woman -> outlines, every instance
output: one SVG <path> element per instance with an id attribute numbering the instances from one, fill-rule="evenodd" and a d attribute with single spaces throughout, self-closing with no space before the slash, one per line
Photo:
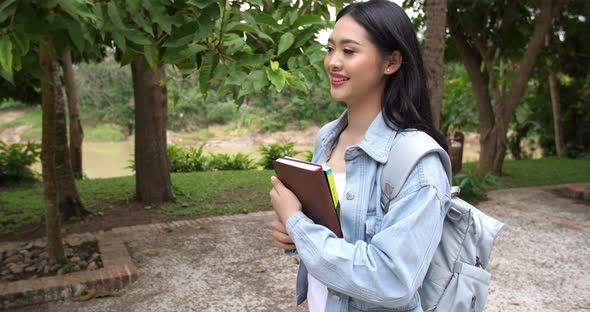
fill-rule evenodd
<path id="1" fill-rule="evenodd" d="M 331 97 L 346 104 L 347 109 L 338 119 L 322 127 L 317 136 L 313 161 L 333 167 L 341 206 L 340 220 L 344 238 L 338 238 L 326 227 L 315 224 L 301 212 L 301 202 L 275 177 L 271 178 L 272 188 L 270 192 L 271 203 L 277 215 L 272 226 L 275 245 L 287 250 L 296 249 L 302 259 L 297 280 L 297 304 L 307 299 L 311 311 L 422 311 L 418 292 L 441 236 L 443 220 L 450 203 L 450 191 L 446 174 L 439 158 L 433 154 L 420 160 L 406 181 L 398 196 L 384 209 L 380 208 L 381 173 L 397 133 L 415 129 L 426 132 L 447 151 L 446 139 L 433 127 L 424 72 L 418 42 L 411 21 L 400 6 L 385 0 L 375 0 L 349 5 L 338 14 L 335 26 L 328 42 L 324 65 L 331 81 Z"/>

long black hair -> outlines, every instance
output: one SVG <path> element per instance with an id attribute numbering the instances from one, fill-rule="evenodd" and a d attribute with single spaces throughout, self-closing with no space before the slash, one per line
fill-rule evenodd
<path id="1" fill-rule="evenodd" d="M 431 110 L 426 77 L 424 70 L 420 49 L 416 34 L 411 21 L 403 9 L 396 4 L 386 0 L 369 0 L 371 1 L 354 3 L 347 6 L 338 13 L 336 21 L 345 16 L 349 15 L 366 30 L 369 35 L 369 39 L 382 53 L 383 57 L 388 56 L 395 51 L 399 51 L 402 57 L 402 62 L 399 70 L 387 78 L 381 101 L 381 109 L 386 122 L 391 128 L 397 127 L 402 130 L 412 128 L 424 131 L 437 141 L 442 148 L 448 151 L 448 144 L 445 136 L 434 127 Z"/>

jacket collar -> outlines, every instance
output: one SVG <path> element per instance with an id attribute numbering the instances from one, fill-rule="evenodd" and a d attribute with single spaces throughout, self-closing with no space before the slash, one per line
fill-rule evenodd
<path id="1" fill-rule="evenodd" d="M 399 131 L 394 125 L 395 130 L 388 126 L 383 117 L 382 112 L 379 112 L 367 130 L 364 138 L 357 146 L 361 149 L 377 162 L 383 163 L 387 162 L 390 150 Z M 330 155 L 334 147 L 341 132 L 345 129 L 348 124 L 348 115 L 346 109 L 338 119 L 328 125 L 330 127 L 326 133 L 322 140 L 322 147 L 326 155 Z"/>

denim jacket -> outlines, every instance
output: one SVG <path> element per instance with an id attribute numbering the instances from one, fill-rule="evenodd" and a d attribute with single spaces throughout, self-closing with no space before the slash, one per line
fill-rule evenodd
<path id="1" fill-rule="evenodd" d="M 441 160 L 434 154 L 425 156 L 414 168 L 396 198 L 391 201 L 386 214 L 380 206 L 381 174 L 398 131 L 388 128 L 380 112 L 368 129 L 362 142 L 356 145 L 348 147 L 345 153 L 346 171 L 346 186 L 344 198 L 340 198 L 341 212 L 340 218 L 344 239 L 337 238 L 328 228 L 316 224 L 301 212 L 297 212 L 287 220 L 286 229 L 296 246 L 301 259 L 297 280 L 296 292 L 297 304 L 301 304 L 306 298 L 308 272 L 328 287 L 326 311 L 422 311 L 418 292 L 441 237 L 443 221 L 450 204 L 450 187 Z M 340 134 L 347 124 L 347 111 L 338 119 L 324 126 L 317 135 L 313 160 L 316 163 L 324 163 L 328 160 Z"/>

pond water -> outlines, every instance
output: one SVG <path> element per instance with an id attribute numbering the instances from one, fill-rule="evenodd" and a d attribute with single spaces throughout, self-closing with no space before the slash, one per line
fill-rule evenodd
<path id="1" fill-rule="evenodd" d="M 303 131 L 292 131 L 246 136 L 215 138 L 204 141 L 192 140 L 169 134 L 169 144 L 174 144 L 182 146 L 193 146 L 197 148 L 205 142 L 204 154 L 217 153 L 226 153 L 232 155 L 239 152 L 247 154 L 253 159 L 258 160 L 260 156 L 258 149 L 259 145 L 275 143 L 287 139 L 297 142 L 296 149 L 302 151 L 313 149 L 313 143 L 317 129 L 311 129 Z M 133 171 L 128 168 L 134 153 L 134 140 L 131 136 L 127 141 L 115 142 L 96 142 L 84 141 L 83 146 L 83 172 L 89 178 L 103 178 L 133 175 Z M 479 155 L 479 148 L 477 134 L 467 134 L 463 158 L 464 162 L 477 160 Z M 35 171 L 41 172 L 41 165 L 38 163 L 32 166 Z"/>

